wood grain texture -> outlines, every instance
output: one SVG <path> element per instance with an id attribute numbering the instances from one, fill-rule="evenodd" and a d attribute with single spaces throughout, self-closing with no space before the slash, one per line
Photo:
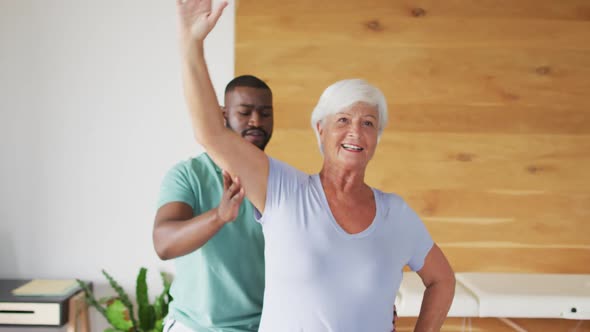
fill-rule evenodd
<path id="1" fill-rule="evenodd" d="M 544 109 L 567 111 L 577 107 L 588 119 L 590 102 L 588 97 L 590 70 L 590 51 L 561 51 L 539 52 L 535 50 L 499 50 L 401 47 L 389 45 L 352 48 L 346 43 L 328 47 L 318 46 L 293 46 L 289 39 L 282 41 L 274 41 L 262 52 L 258 50 L 243 51 L 242 56 L 252 59 L 249 72 L 255 72 L 270 83 L 276 92 L 277 102 L 300 108 L 311 112 L 321 93 L 329 84 L 341 79 L 353 77 L 363 77 L 379 87 L 387 97 L 394 119 L 397 111 L 396 105 L 439 106 L 486 106 L 505 107 L 505 113 L 515 108 L 537 107 Z M 317 59 L 311 63 L 304 59 Z M 590 33 L 585 37 L 590 41 Z M 298 105 L 290 105 L 294 100 Z"/>
<path id="2" fill-rule="evenodd" d="M 386 132 L 404 133 L 408 132 L 421 133 L 494 134 L 527 134 L 590 135 L 590 108 L 579 109 L 575 106 L 567 107 L 503 105 L 477 106 L 469 105 L 421 104 L 398 104 L 394 102 L 388 106 L 390 119 Z M 310 117 L 317 100 L 304 102 L 296 100 L 277 91 L 275 98 L 275 130 L 280 131 L 287 129 L 294 129 L 311 130 Z"/>
<path id="3" fill-rule="evenodd" d="M 384 133 L 373 159 L 369 164 L 365 180 L 370 184 L 386 191 L 426 190 L 431 189 L 471 189 L 527 191 L 563 191 L 586 192 L 590 191 L 590 162 L 590 137 L 574 135 L 499 135 L 411 133 L 401 134 L 394 131 Z M 322 160 L 315 136 L 311 129 L 306 130 L 292 129 L 282 129 L 277 131 L 267 149 L 269 154 L 309 173 L 319 172 Z"/>
<path id="4" fill-rule="evenodd" d="M 442 247 L 456 271 L 567 273 L 590 273 L 590 109 L 590 4 L 587 0 L 551 1 L 516 0 L 448 1 L 426 0 L 409 1 L 369 0 L 362 2 L 348 0 L 319 2 L 310 0 L 286 2 L 241 0 L 237 9 L 236 74 L 252 73 L 266 80 L 273 89 L 275 105 L 275 132 L 267 151 L 271 155 L 309 173 L 318 173 L 323 162 L 310 123 L 310 115 L 321 93 L 328 85 L 342 78 L 362 77 L 379 87 L 387 97 L 391 120 L 366 173 L 366 182 L 380 189 L 401 194 L 423 219 L 433 237 Z M 577 322 L 562 320 L 518 320 L 529 331 L 566 331 L 574 328 Z M 511 331 L 509 327 L 496 319 L 474 320 L 475 331 Z M 462 321 L 449 320 L 442 331 L 459 331 Z"/>
<path id="5" fill-rule="evenodd" d="M 385 16 L 425 18 L 435 17 L 446 18 L 505 18 L 555 20 L 573 20 L 586 21 L 590 20 L 590 4 L 585 0 L 569 0 L 560 2 L 527 0 L 481 0 L 476 2 L 461 0 L 448 0 L 443 2 L 436 0 L 419 0 L 415 1 L 401 0 L 396 1 L 386 0 L 366 0 L 362 2 L 346 1 L 330 1 L 300 0 L 293 2 L 259 1 L 258 2 L 239 0 L 238 5 L 238 21 L 254 16 L 291 16 L 329 14 L 331 16 L 338 16 L 353 13 L 360 16 L 374 16 L 378 14 Z"/>
<path id="6" fill-rule="evenodd" d="M 338 45 L 348 45 L 349 49 L 369 47 L 399 47 L 449 48 L 500 49 L 575 50 L 590 50 L 587 40 L 590 21 L 561 21 L 529 20 L 523 25 L 523 20 L 510 18 L 499 18 L 495 19 L 485 18 L 433 18 L 426 20 L 410 18 L 386 16 L 376 12 L 373 16 L 363 16 L 357 13 L 350 13 L 337 16 L 324 13 L 311 15 L 275 16 L 252 16 L 248 18 L 249 24 L 240 25 L 236 33 L 236 45 L 237 49 L 259 43 L 263 44 L 281 40 L 297 47 L 317 47 L 329 49 Z"/>
<path id="7" fill-rule="evenodd" d="M 585 332 L 590 332 L 590 322 L 586 321 L 565 320 L 555 319 L 513 319 L 512 321 L 525 330 L 533 332 L 564 332 L 568 331 Z M 447 332 L 460 332 L 464 331 L 483 332 L 514 332 L 514 329 L 498 319 L 492 318 L 475 318 L 471 320 L 471 330 L 468 330 L 469 322 L 461 318 L 448 318 L 440 331 Z M 406 317 L 400 317 L 396 331 L 403 332 L 414 331 L 414 326 L 416 322 L 416 318 Z"/>

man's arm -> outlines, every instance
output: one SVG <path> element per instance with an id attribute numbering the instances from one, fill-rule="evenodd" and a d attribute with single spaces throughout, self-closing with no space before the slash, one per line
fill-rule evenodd
<path id="1" fill-rule="evenodd" d="M 224 190 L 219 206 L 193 218 L 193 209 L 188 204 L 181 202 L 172 202 L 164 205 L 158 209 L 153 227 L 153 241 L 156 252 L 161 259 L 166 260 L 185 255 L 198 249 L 206 243 L 227 223 L 235 220 L 244 197 L 244 191 L 240 184 L 239 179 L 232 180 L 227 172 L 223 172 Z"/>
<path id="2" fill-rule="evenodd" d="M 166 260 L 182 256 L 194 251 L 201 247 L 221 229 L 224 224 L 217 216 L 216 208 L 194 217 L 192 208 L 188 204 L 181 202 L 171 202 L 159 208 L 154 222 L 153 239 L 155 249 L 160 259 Z"/>
<path id="3" fill-rule="evenodd" d="M 417 272 L 426 287 L 419 316 L 414 330 L 420 332 L 429 331 L 439 331 L 442 326 L 450 308 L 454 296 L 455 288 L 455 276 L 453 271 L 442 251 L 435 243 L 425 259 L 425 263 L 421 270 Z"/>

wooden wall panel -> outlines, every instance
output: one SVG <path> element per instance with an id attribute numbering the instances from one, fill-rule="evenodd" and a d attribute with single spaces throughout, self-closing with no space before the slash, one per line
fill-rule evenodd
<path id="1" fill-rule="evenodd" d="M 511 321 L 521 327 L 524 331 L 541 332 L 564 332 L 568 331 L 583 332 L 590 332 L 590 322 L 586 321 L 563 320 L 555 319 L 515 319 Z M 522 331 L 513 328 L 500 320 L 492 318 L 480 318 L 471 320 L 471 329 L 468 328 L 469 323 L 461 318 L 448 318 L 441 330 L 443 332 L 462 332 L 466 331 L 481 332 L 507 332 Z M 411 318 L 401 317 L 398 322 L 397 332 L 409 332 L 414 331 L 414 326 L 416 322 L 416 318 Z"/>
<path id="2" fill-rule="evenodd" d="M 310 173 L 318 172 L 322 161 L 310 123 L 311 112 L 321 93 L 328 85 L 342 78 L 362 77 L 381 88 L 388 99 L 391 119 L 367 172 L 367 182 L 380 189 L 401 194 L 421 216 L 457 271 L 590 273 L 590 70 L 590 3 L 586 0 L 493 0 L 339 1 L 304 0 L 287 2 L 240 0 L 237 13 L 236 74 L 252 73 L 266 80 L 273 89 L 275 100 L 275 133 L 267 151 L 273 156 Z M 522 325 L 533 331 L 574 329 L 575 322 L 559 320 L 521 320 Z M 506 326 L 495 320 L 478 320 L 477 331 L 501 331 Z M 460 321 L 450 320 L 444 330 L 459 330 Z"/>
<path id="3" fill-rule="evenodd" d="M 366 177 L 368 183 L 377 187 L 399 192 L 410 189 L 470 189 L 528 191 L 579 191 L 586 192 L 590 184 L 590 152 L 590 136 L 566 135 L 497 135 L 457 134 L 438 134 L 422 133 L 400 134 L 393 132 L 383 134 L 373 159 L 369 165 Z M 316 172 L 320 170 L 322 160 L 313 130 L 285 129 L 277 129 L 273 136 L 273 140 L 268 149 L 270 154 L 308 172 Z"/>
<path id="4" fill-rule="evenodd" d="M 328 49 L 337 45 L 348 45 L 350 49 L 362 47 L 382 47 L 386 45 L 390 47 L 468 48 L 490 48 L 535 49 L 552 50 L 556 49 L 571 50 L 590 50 L 585 34 L 579 32 L 590 28 L 590 21 L 560 21 L 530 20 L 523 24 L 523 20 L 515 18 L 504 19 L 500 18 L 431 18 L 427 19 L 387 16 L 377 12 L 370 16 L 362 16 L 356 13 L 348 13 L 336 16 L 321 12 L 322 14 L 270 16 L 248 16 L 248 24 L 240 25 L 236 33 L 238 39 L 236 46 L 243 47 L 258 43 L 266 43 L 280 36 L 294 46 L 301 47 L 315 46 Z M 268 26 L 274 27 L 269 31 Z"/>
<path id="5" fill-rule="evenodd" d="M 504 134 L 550 134 L 573 135 L 590 135 L 590 107 L 579 110 L 576 106 L 558 105 L 519 106 L 515 105 L 488 105 L 484 106 L 433 104 L 420 103 L 412 104 L 400 104 L 394 101 L 389 103 L 390 122 L 385 132 L 385 138 L 389 133 L 426 132 L 433 134 L 442 133 Z M 275 127 L 278 132 L 284 129 L 297 129 L 308 130 L 311 134 L 310 116 L 317 100 L 294 100 L 302 97 L 287 96 L 279 91 L 275 91 L 275 109 L 280 113 L 275 120 Z"/>
<path id="6" fill-rule="evenodd" d="M 474 107 L 507 106 L 514 108 L 538 107 L 561 110 L 579 106 L 586 106 L 581 110 L 586 119 L 590 116 L 587 79 L 590 75 L 590 51 L 544 52 L 534 50 L 522 51 L 473 49 L 441 49 L 390 47 L 382 47 L 377 51 L 370 49 L 350 50 L 350 46 L 342 45 L 326 49 L 319 47 L 293 48 L 286 40 L 265 48 L 264 52 L 257 50 L 244 51 L 243 56 L 252 59 L 249 66 L 273 85 L 279 100 L 299 101 L 302 110 L 311 112 L 321 93 L 328 85 L 339 79 L 354 77 L 362 77 L 374 82 L 387 95 L 393 118 L 398 114 L 396 105 L 424 105 L 424 107 L 458 105 Z M 314 91 L 308 97 L 302 98 L 304 92 Z M 318 59 L 309 64 L 305 59 Z"/>
<path id="7" fill-rule="evenodd" d="M 443 2 L 436 0 L 418 0 L 414 1 L 402 0 L 395 1 L 387 0 L 343 1 L 331 1 L 301 0 L 294 2 L 260 1 L 257 2 L 238 0 L 238 19 L 254 16 L 279 16 L 320 15 L 339 16 L 353 13 L 361 17 L 370 16 L 418 17 L 469 18 L 506 18 L 529 19 L 568 20 L 590 21 L 590 4 L 585 0 L 548 1 L 526 0 L 480 0 L 476 2 L 461 0 L 447 0 Z"/>

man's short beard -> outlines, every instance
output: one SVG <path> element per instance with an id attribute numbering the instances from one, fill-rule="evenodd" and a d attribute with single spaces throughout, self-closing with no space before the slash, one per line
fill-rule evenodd
<path id="1" fill-rule="evenodd" d="M 272 135 L 273 134 L 267 135 L 269 134 L 265 132 L 267 131 L 263 131 L 265 135 L 265 139 L 262 146 L 258 146 L 257 144 L 251 143 L 263 151 L 265 151 L 264 150 L 266 146 L 269 142 Z M 238 133 L 230 124 L 229 121 L 225 121 L 226 125 L 227 128 L 230 129 L 235 132 Z M 245 138 L 245 134 L 247 131 L 252 129 L 253 128 L 249 128 L 239 133 L 239 135 L 243 138 Z"/>

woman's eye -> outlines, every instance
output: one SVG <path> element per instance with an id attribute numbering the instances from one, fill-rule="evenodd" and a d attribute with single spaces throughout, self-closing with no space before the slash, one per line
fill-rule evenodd
<path id="1" fill-rule="evenodd" d="M 367 126 L 372 127 L 374 126 L 372 122 L 370 121 L 365 121 L 365 123 L 363 123 Z"/>
<path id="2" fill-rule="evenodd" d="M 347 118 L 340 118 L 339 117 L 338 122 L 345 123 L 347 122 Z"/>

